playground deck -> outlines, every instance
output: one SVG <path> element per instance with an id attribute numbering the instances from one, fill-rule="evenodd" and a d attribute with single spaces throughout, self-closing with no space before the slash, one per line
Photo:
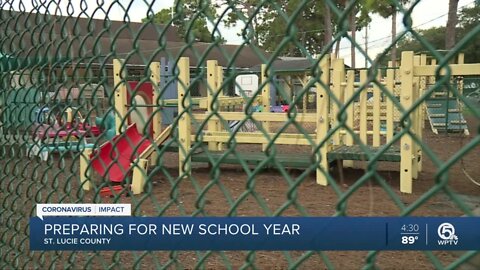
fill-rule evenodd
<path id="1" fill-rule="evenodd" d="M 205 162 L 209 163 L 212 161 L 217 162 L 221 160 L 221 163 L 226 164 L 240 164 L 239 160 L 243 160 L 247 164 L 256 166 L 262 164 L 268 157 L 264 152 L 234 152 L 226 154 L 226 152 L 211 152 L 208 154 L 204 152 L 192 155 L 192 162 Z M 330 163 L 339 160 L 369 161 L 367 151 L 374 155 L 380 151 L 382 147 L 376 147 L 368 146 L 364 149 L 357 145 L 353 146 L 341 146 L 337 147 L 328 153 L 327 157 Z M 296 168 L 300 169 L 308 167 L 315 163 L 314 156 L 310 153 L 295 153 L 295 158 L 292 158 L 292 154 L 284 153 L 275 153 L 275 159 L 267 161 L 264 165 L 264 168 L 272 168 L 276 167 L 274 162 L 280 163 L 283 167 Z M 376 161 L 400 162 L 401 158 L 400 153 L 400 148 L 397 146 L 391 146 L 383 153 L 379 157 Z"/>
<path id="2" fill-rule="evenodd" d="M 244 161 L 247 165 L 253 165 L 257 166 L 264 162 L 268 157 L 265 153 L 261 152 L 237 152 L 225 154 L 225 152 L 211 152 L 207 155 L 206 151 L 192 156 L 192 162 L 205 162 L 210 163 L 212 160 L 216 162 L 220 161 L 221 158 L 221 164 L 240 164 L 240 160 Z M 312 164 L 314 164 L 313 156 L 309 153 L 299 154 L 296 153 L 293 159 L 291 154 L 282 154 L 276 153 L 274 156 L 274 160 L 270 160 L 264 164 L 264 168 L 276 168 L 276 167 L 273 161 L 281 163 L 283 167 L 296 168 L 308 168 Z"/>
<path id="3" fill-rule="evenodd" d="M 360 145 L 355 145 L 351 146 L 339 146 L 328 152 L 327 157 L 329 161 L 340 160 L 352 160 L 369 161 L 369 155 L 367 155 L 368 152 L 374 155 L 380 151 L 382 147 L 375 147 L 366 145 L 363 149 Z M 400 150 L 400 146 L 393 145 L 388 148 L 378 157 L 377 161 L 399 162 L 401 161 Z"/>

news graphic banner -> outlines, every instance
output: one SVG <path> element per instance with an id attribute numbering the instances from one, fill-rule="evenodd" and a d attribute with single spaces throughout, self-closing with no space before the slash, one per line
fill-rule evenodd
<path id="1" fill-rule="evenodd" d="M 36 211 L 37 216 L 41 219 L 46 216 L 131 216 L 131 204 L 37 204 Z"/>
<path id="2" fill-rule="evenodd" d="M 456 217 L 452 218 L 440 217 L 283 217 L 236 217 L 232 218 L 212 217 L 46 217 L 42 219 L 34 217 L 30 219 L 30 249 L 35 250 L 480 250 L 480 217 Z"/>

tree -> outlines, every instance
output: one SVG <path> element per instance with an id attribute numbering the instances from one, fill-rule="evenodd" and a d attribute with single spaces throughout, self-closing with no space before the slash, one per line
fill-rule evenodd
<path id="1" fill-rule="evenodd" d="M 361 30 L 364 26 L 365 28 L 371 20 L 368 10 L 365 7 L 365 0 L 358 1 L 352 0 L 342 0 L 338 2 L 338 8 L 346 10 L 350 6 L 353 1 L 354 3 L 348 15 L 349 28 L 351 35 L 351 54 L 350 52 L 351 60 L 351 67 L 355 69 L 356 63 L 356 32 Z M 340 39 L 336 45 L 336 51 L 335 53 L 338 57 L 338 52 L 340 45 Z"/>
<path id="2" fill-rule="evenodd" d="M 456 33 L 455 40 L 460 40 L 480 25 L 480 5 L 469 8 L 463 8 L 460 12 L 458 18 L 458 30 Z M 445 37 L 446 27 L 435 27 L 417 31 L 420 36 L 428 42 L 435 48 L 439 50 L 443 49 L 445 44 Z M 465 62 L 470 63 L 476 63 L 480 62 L 480 40 L 478 37 L 470 39 L 467 46 L 463 50 L 465 57 Z M 427 49 L 415 38 L 412 35 L 408 35 L 398 42 L 398 52 L 407 51 L 423 52 Z M 388 59 L 381 59 L 381 63 L 385 65 Z"/>
<path id="3" fill-rule="evenodd" d="M 239 20 L 245 23 L 247 23 L 251 17 L 252 19 L 249 24 L 243 29 L 247 30 L 241 35 L 245 34 L 251 44 L 255 45 L 259 45 L 258 42 L 260 34 L 258 33 L 257 28 L 260 22 L 264 22 L 269 13 L 267 10 L 271 10 L 271 5 L 267 3 L 262 5 L 261 12 L 254 14 L 255 10 L 257 9 L 258 1 L 256 0 L 244 0 L 232 2 L 228 0 L 224 1 L 217 1 L 215 7 L 220 9 L 223 5 L 227 5 L 233 8 L 227 14 L 224 20 L 225 26 L 229 27 L 236 26 Z"/>
<path id="4" fill-rule="evenodd" d="M 312 55 L 320 53 L 325 45 L 324 42 L 325 29 L 320 22 L 325 22 L 323 15 L 325 7 L 320 1 L 311 1 L 302 6 L 301 1 L 298 0 L 288 1 L 281 6 L 282 10 L 277 10 L 278 6 L 270 9 L 274 12 L 270 12 L 264 16 L 265 22 L 258 26 L 256 30 L 258 31 L 260 44 L 266 50 L 272 52 L 278 49 L 279 44 L 287 38 L 291 38 L 290 42 L 283 44 L 283 48 L 280 49 L 281 54 L 287 56 L 305 56 L 305 51 L 302 50 L 303 48 Z M 289 28 L 290 21 L 294 21 Z M 286 16 L 286 19 L 282 14 L 283 12 Z M 298 14 L 295 18 L 293 14 Z"/>
<path id="5" fill-rule="evenodd" d="M 367 10 L 364 1 L 360 1 L 357 5 L 357 13 L 354 17 L 355 21 L 355 25 L 351 26 L 351 31 L 361 31 L 364 27 L 368 27 L 368 26 L 371 21 L 370 12 L 364 12 Z M 352 66 L 354 69 L 355 65 L 355 49 L 352 43 Z M 352 38 L 355 42 L 356 40 L 356 35 L 352 34 Z"/>
<path id="6" fill-rule="evenodd" d="M 455 40 L 457 21 L 457 16 L 458 4 L 459 0 L 449 0 L 448 18 L 447 21 L 445 37 L 445 48 L 448 50 L 453 48 L 455 44 L 456 38 Z"/>
<path id="7" fill-rule="evenodd" d="M 463 38 L 465 36 L 480 24 L 480 3 L 477 3 L 476 6 L 469 8 L 463 8 L 459 14 L 459 28 L 457 35 L 459 38 Z M 467 46 L 462 50 L 465 54 L 465 62 L 472 63 L 480 63 L 480 36 L 478 33 L 477 36 L 469 40 L 468 46 Z"/>
<path id="8" fill-rule="evenodd" d="M 435 27 L 431 28 L 417 31 L 420 36 L 434 47 L 438 49 L 443 47 L 444 41 L 445 27 Z M 425 52 L 425 47 L 412 35 L 408 33 L 405 37 L 400 40 L 397 44 L 397 50 L 399 54 L 404 51 Z M 391 52 L 384 58 L 380 59 L 380 63 L 386 66 L 388 61 L 391 57 Z"/>
<path id="9" fill-rule="evenodd" d="M 355 5 L 352 9 L 352 10 L 349 15 L 349 23 L 351 35 L 351 40 L 352 38 L 351 45 L 351 68 L 355 68 L 356 66 L 356 57 L 355 50 L 356 52 L 355 44 L 356 40 L 357 22 L 356 15 L 357 11 L 357 7 Z"/>
<path id="10" fill-rule="evenodd" d="M 225 16 L 224 21 L 226 26 L 235 26 L 242 21 L 245 25 L 241 35 L 246 35 L 246 38 L 251 44 L 259 46 L 269 52 L 273 52 L 279 49 L 278 53 L 283 56 L 305 56 L 306 53 L 313 55 L 320 53 L 325 47 L 331 43 L 334 22 L 332 20 L 330 11 L 325 1 L 318 1 L 285 0 L 273 1 L 266 1 L 259 5 L 259 1 L 249 0 L 241 0 L 237 1 L 223 1 L 217 6 L 229 5 L 229 11 Z M 287 40 L 288 38 L 289 42 L 283 42 Z M 282 44 L 281 48 L 278 47 Z"/>
<path id="11" fill-rule="evenodd" d="M 187 42 L 190 42 L 194 40 L 202 42 L 211 42 L 219 38 L 221 42 L 225 42 L 221 37 L 212 35 L 207 26 L 207 19 L 215 20 L 216 16 L 216 10 L 210 1 L 182 0 L 183 1 L 176 0 L 174 9 L 163 9 L 151 16 L 142 19 L 142 22 L 152 22 L 160 24 L 172 24 L 178 27 L 179 36 Z"/>
<path id="12" fill-rule="evenodd" d="M 396 22 L 397 24 L 397 15 L 398 11 L 397 6 L 393 4 L 390 0 L 377 0 L 375 1 L 369 0 L 366 5 L 368 9 L 375 13 L 376 13 L 385 18 L 391 17 L 391 34 L 392 46 L 390 54 L 390 60 L 395 68 L 396 65 L 397 53 L 397 44 L 395 44 L 395 40 L 397 35 Z M 402 0 L 399 2 L 403 5 L 407 4 L 411 0 Z"/>
<path id="13" fill-rule="evenodd" d="M 333 13 L 327 1 L 312 1 L 292 0 L 264 1 L 260 6 L 256 0 L 240 0 L 234 1 L 225 0 L 217 2 L 217 8 L 228 4 L 229 8 L 224 16 L 225 26 L 236 26 L 239 21 L 246 24 L 242 33 L 251 44 L 257 45 L 269 52 L 276 51 L 279 45 L 283 44 L 279 55 L 290 56 L 305 56 L 306 51 L 312 55 L 321 53 L 326 47 L 331 47 L 333 32 L 345 31 L 343 27 L 337 27 L 336 21 L 333 17 Z M 354 7 L 348 16 L 352 42 L 352 62 L 355 62 L 355 34 L 370 21 L 368 13 L 361 13 L 363 0 L 354 2 Z M 344 9 L 352 0 L 341 0 L 332 2 L 339 9 Z M 289 43 L 282 43 L 286 39 L 290 39 Z M 338 40 L 335 47 L 339 48 Z M 327 50 L 331 53 L 331 48 Z"/>
<path id="14" fill-rule="evenodd" d="M 332 42 L 333 32 L 333 28 L 332 17 L 330 8 L 326 2 L 324 2 L 324 4 L 325 8 L 323 25 L 325 30 L 324 37 L 324 46 L 329 46 Z M 331 49 L 329 49 L 328 52 L 331 52 Z"/>

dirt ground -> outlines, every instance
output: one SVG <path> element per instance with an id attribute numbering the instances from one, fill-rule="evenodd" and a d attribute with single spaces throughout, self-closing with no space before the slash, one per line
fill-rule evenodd
<path id="1" fill-rule="evenodd" d="M 136 216 L 169 216 L 188 215 L 211 216 L 260 216 L 278 214 L 285 216 L 331 216 L 343 211 L 348 216 L 397 216 L 410 206 L 420 202 L 422 203 L 409 214 L 419 216 L 459 216 L 464 214 L 460 207 L 440 189 L 433 197 L 423 198 L 424 194 L 433 189 L 436 183 L 435 175 L 437 168 L 428 156 L 424 155 L 423 171 L 413 185 L 413 194 L 402 194 L 399 190 L 398 164 L 380 164 L 379 172 L 391 189 L 391 195 L 375 180 L 368 181 L 351 193 L 347 193 L 364 173 L 363 169 L 345 169 L 342 182 L 337 168 L 332 169 L 331 174 L 337 181 L 337 192 L 332 185 L 326 187 L 317 185 L 314 173 L 305 177 L 302 170 L 285 170 L 292 180 L 287 179 L 275 169 L 263 170 L 250 180 L 240 166 L 226 165 L 221 167 L 219 181 L 213 182 L 210 168 L 205 164 L 194 164 L 192 179 L 177 180 L 178 171 L 177 154 L 170 153 L 165 156 L 163 167 L 153 173 L 145 194 L 132 196 L 101 197 L 91 191 L 84 193 L 78 189 L 78 179 L 74 175 L 78 171 L 77 162 L 50 164 L 48 178 L 38 173 L 45 170 L 44 165 L 32 166 L 34 172 L 25 174 L 24 179 L 42 179 L 34 187 L 6 179 L 2 184 L 2 191 L 17 190 L 26 200 L 21 211 L 17 199 L 5 198 L 3 207 L 9 212 L 14 208 L 19 210 L 18 218 L 20 223 L 27 223 L 26 217 L 31 215 L 33 201 L 66 202 L 131 202 Z M 452 263 L 457 257 L 447 252 L 378 252 L 375 257 L 365 251 L 289 252 L 75 252 L 50 252 L 22 254 L 28 250 L 28 244 L 22 243 L 20 247 L 13 247 L 10 233 L 4 233 L 2 243 L 9 243 L 3 253 L 3 260 L 17 259 L 17 265 L 28 268 L 69 268 L 82 269 L 87 265 L 92 268 L 133 268 L 149 269 L 159 267 L 191 269 L 201 265 L 209 269 L 239 268 L 280 269 L 291 267 L 306 269 L 322 269 L 332 266 L 336 269 L 358 269 L 372 264 L 381 269 L 432 269 Z M 480 206 L 480 188 L 468 178 L 480 182 L 480 146 L 477 145 L 452 166 L 448 172 L 448 186 L 466 207 L 473 209 Z M 424 131 L 424 142 L 442 162 L 446 162 L 479 133 L 480 121 L 472 117 L 467 117 L 471 134 L 466 137 L 460 134 L 433 134 L 427 125 Z M 59 173 L 58 167 L 67 168 L 65 173 Z M 396 205 L 393 198 L 397 198 L 402 205 Z M 18 226 L 12 223 L 8 228 Z"/>

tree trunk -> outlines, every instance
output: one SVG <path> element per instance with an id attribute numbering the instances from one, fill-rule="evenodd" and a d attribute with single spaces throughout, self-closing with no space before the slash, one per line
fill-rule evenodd
<path id="1" fill-rule="evenodd" d="M 447 23 L 446 27 L 445 48 L 445 49 L 449 50 L 453 48 L 455 46 L 456 38 L 457 13 L 458 5 L 459 0 L 449 0 L 449 6 Z"/>
<path id="2" fill-rule="evenodd" d="M 336 41 L 335 52 L 335 58 L 339 58 L 339 54 L 340 46 L 341 39 L 338 39 L 337 43 Z"/>
<path id="3" fill-rule="evenodd" d="M 394 9 L 392 13 L 392 23 L 391 27 L 392 43 L 393 45 L 391 49 L 391 60 L 393 67 L 396 67 L 397 51 L 395 40 L 397 32 L 396 27 L 397 14 L 396 7 L 392 6 L 392 9 Z"/>
<path id="4" fill-rule="evenodd" d="M 250 29 L 252 32 L 253 33 L 250 43 L 255 46 L 258 46 L 258 41 L 259 35 L 256 30 L 257 24 L 258 26 L 257 17 L 255 16 L 252 21 L 251 26 L 250 24 Z M 253 16 L 254 10 L 254 6 L 250 3 L 249 2 L 244 5 L 246 5 L 247 13 L 248 18 L 251 18 Z"/>
<path id="5" fill-rule="evenodd" d="M 356 47 L 355 49 L 356 35 L 356 10 L 357 9 L 353 8 L 349 18 L 350 22 L 350 28 L 352 41 L 351 42 L 351 68 L 355 68 L 355 53 Z"/>
<path id="6" fill-rule="evenodd" d="M 326 2 L 325 3 L 324 26 L 325 30 L 324 37 L 324 47 L 329 47 L 332 41 L 333 32 L 331 18 L 331 12 L 330 8 Z M 332 52 L 332 48 L 331 47 L 328 51 L 328 53 L 331 53 Z"/>

